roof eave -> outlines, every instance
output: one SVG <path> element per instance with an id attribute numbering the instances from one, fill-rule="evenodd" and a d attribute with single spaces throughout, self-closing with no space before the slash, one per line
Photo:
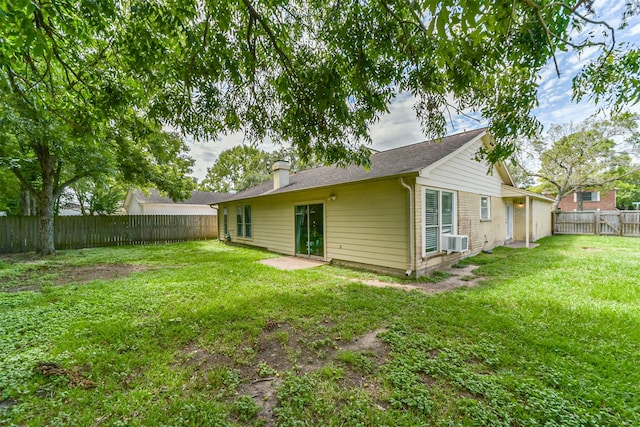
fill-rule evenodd
<path id="1" fill-rule="evenodd" d="M 310 190 L 314 190 L 338 186 L 368 182 L 372 182 L 402 177 L 415 176 L 419 176 L 419 170 L 411 170 L 397 174 L 387 175 L 379 177 L 340 182 L 336 183 L 308 187 L 286 191 L 271 191 L 260 194 L 243 197 L 232 198 L 218 202 L 219 204 L 223 204 L 240 201 L 272 196 L 291 193 L 297 193 Z"/>
<path id="2" fill-rule="evenodd" d="M 555 199 L 547 197 L 543 195 L 526 190 L 515 187 L 513 187 L 503 184 L 502 189 L 502 197 L 518 197 L 527 196 L 542 200 L 551 202 L 555 202 Z"/>

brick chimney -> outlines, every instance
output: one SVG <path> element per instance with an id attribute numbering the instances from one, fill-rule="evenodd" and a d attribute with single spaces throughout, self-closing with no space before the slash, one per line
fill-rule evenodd
<path id="1" fill-rule="evenodd" d="M 289 177 L 290 165 L 288 161 L 280 160 L 273 163 L 272 169 L 274 172 L 274 190 L 277 190 L 288 185 L 289 185 Z"/>

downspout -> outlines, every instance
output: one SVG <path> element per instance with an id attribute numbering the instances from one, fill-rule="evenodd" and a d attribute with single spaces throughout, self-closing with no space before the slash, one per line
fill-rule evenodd
<path id="1" fill-rule="evenodd" d="M 526 248 L 530 248 L 530 199 L 529 195 L 527 195 L 525 201 L 525 218 L 526 226 L 525 224 L 526 235 L 525 240 Z"/>
<path id="2" fill-rule="evenodd" d="M 400 180 L 401 185 L 406 188 L 409 192 L 409 257 L 410 255 L 409 269 L 404 273 L 407 277 L 411 276 L 414 270 L 414 264 L 415 260 L 414 251 L 415 247 L 414 242 L 414 197 L 413 188 L 405 183 L 403 177 L 401 177 Z"/>

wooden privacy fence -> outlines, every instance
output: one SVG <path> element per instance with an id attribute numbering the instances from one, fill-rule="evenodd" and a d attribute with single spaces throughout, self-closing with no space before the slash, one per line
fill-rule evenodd
<path id="1" fill-rule="evenodd" d="M 615 235 L 640 237 L 640 211 L 589 211 L 587 212 L 560 212 L 554 213 L 554 234 L 582 234 L 605 235 Z"/>
<path id="2" fill-rule="evenodd" d="M 217 216 L 211 215 L 131 215 L 129 216 L 63 216 L 55 218 L 54 244 L 57 249 L 71 249 L 91 247 L 131 245 L 153 243 L 165 243 L 190 240 L 196 240 L 217 238 Z M 39 222 L 37 217 L 0 217 L 0 253 L 28 252 L 36 250 L 38 239 L 38 226 Z"/>

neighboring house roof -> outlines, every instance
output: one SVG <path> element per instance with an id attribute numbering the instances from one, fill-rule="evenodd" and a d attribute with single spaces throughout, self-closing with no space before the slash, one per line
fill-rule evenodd
<path id="1" fill-rule="evenodd" d="M 302 171 L 291 175 L 287 186 L 274 190 L 273 180 L 264 183 L 233 195 L 227 196 L 217 202 L 223 202 L 244 199 L 271 194 L 275 194 L 375 179 L 417 173 L 423 169 L 447 157 L 469 143 L 476 140 L 486 134 L 486 128 L 460 133 L 437 140 L 423 142 L 374 153 L 370 156 L 371 164 L 369 171 L 361 166 L 352 165 L 345 168 L 333 166 L 321 167 Z"/>
<path id="2" fill-rule="evenodd" d="M 224 193 L 197 191 L 193 191 L 191 197 L 185 200 L 179 201 L 174 201 L 168 197 L 161 195 L 157 189 L 150 189 L 146 192 L 139 189 L 130 191 L 125 202 L 126 207 L 130 204 L 131 198 L 135 197 L 139 204 L 171 204 L 194 205 L 210 205 L 216 203 L 228 195 Z"/>

